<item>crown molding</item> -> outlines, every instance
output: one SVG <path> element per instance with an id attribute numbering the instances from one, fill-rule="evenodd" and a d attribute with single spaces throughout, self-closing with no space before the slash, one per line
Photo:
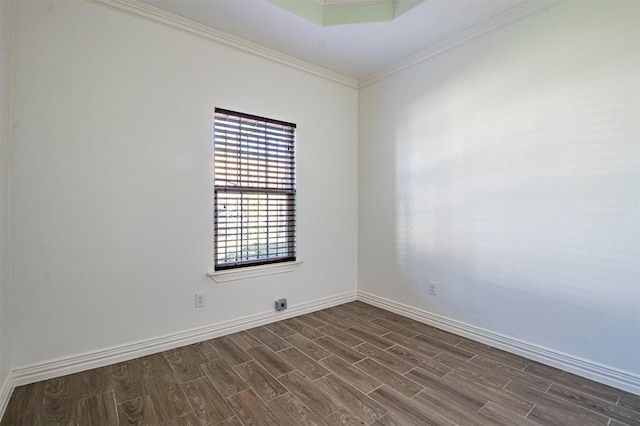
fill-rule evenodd
<path id="1" fill-rule="evenodd" d="M 412 55 L 358 80 L 315 65 L 266 47 L 215 29 L 205 25 L 135 0 L 85 0 L 91 3 L 99 5 L 176 30 L 210 41 L 302 71 L 351 88 L 360 89 L 433 57 L 477 38 L 485 34 L 509 25 L 544 10 L 548 9 L 566 0 L 529 0 L 479 24 L 417 53 Z"/>
<path id="2" fill-rule="evenodd" d="M 380 70 L 360 79 L 358 83 L 358 89 L 363 88 L 376 82 L 433 57 L 477 38 L 485 34 L 504 27 L 533 15 L 543 10 L 548 9 L 565 0 L 528 0 L 520 5 L 512 8 L 502 13 L 484 21 L 477 25 L 459 33 L 415 54 L 409 56 Z"/>
<path id="3" fill-rule="evenodd" d="M 85 0 L 91 3 L 102 6 L 176 30 L 256 56 L 308 73 L 351 88 L 359 88 L 357 80 L 309 63 L 279 52 L 210 27 L 134 0 Z"/>

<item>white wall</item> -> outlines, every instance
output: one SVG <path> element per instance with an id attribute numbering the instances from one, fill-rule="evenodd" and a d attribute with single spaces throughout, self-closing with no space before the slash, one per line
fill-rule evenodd
<path id="1" fill-rule="evenodd" d="M 0 382 L 11 368 L 133 342 L 272 310 L 273 299 L 284 296 L 294 305 L 359 289 L 404 304 L 625 371 L 640 373 L 640 224 L 640 60 L 638 2 L 567 2 L 515 25 L 487 35 L 367 87 L 361 92 L 86 2 L 18 2 L 16 10 L 12 179 L 8 181 L 9 118 L 8 3 L 0 1 L 2 42 L 0 188 Z M 216 285 L 204 273 L 212 268 L 211 117 L 216 105 L 298 123 L 299 255 L 305 261 L 294 273 Z M 207 291 L 208 307 L 194 309 L 194 293 Z M 438 281 L 438 296 L 427 296 L 426 282 Z M 8 193 L 11 197 L 11 240 L 8 235 Z M 12 240 L 11 275 L 7 253 Z"/>
<path id="2" fill-rule="evenodd" d="M 11 29 L 13 2 L 7 1 L 0 1 L 0 390 L 12 367 L 10 355 L 10 344 L 11 326 L 10 311 L 11 307 L 10 266 L 9 182 L 10 156 L 10 148 L 11 64 L 12 51 L 11 40 Z"/>
<path id="3" fill-rule="evenodd" d="M 134 342 L 272 310 L 275 298 L 287 297 L 291 306 L 357 290 L 357 94 L 356 90 L 93 4 L 82 2 L 21 2 L 16 6 L 15 129 L 12 184 L 13 292 L 13 365 L 17 366 Z M 204 274 L 213 268 L 212 165 L 212 114 L 216 106 L 297 123 L 298 255 L 305 262 L 292 273 L 218 284 Z M 207 307 L 194 309 L 194 294 L 207 291 Z"/>
<path id="4" fill-rule="evenodd" d="M 362 89 L 359 98 L 359 290 L 438 315 L 595 363 L 636 374 L 640 373 L 640 83 L 640 3 L 633 1 L 599 2 L 569 1 L 522 21 L 472 41 Z M 437 296 L 428 296 L 427 281 L 437 281 Z"/>

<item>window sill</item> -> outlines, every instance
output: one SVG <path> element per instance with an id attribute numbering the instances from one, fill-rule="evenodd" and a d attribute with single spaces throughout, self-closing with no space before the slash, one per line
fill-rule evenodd
<path id="1" fill-rule="evenodd" d="M 271 264 L 221 271 L 212 271 L 207 273 L 208 276 L 218 283 L 257 277 L 289 272 L 294 271 L 297 266 L 303 262 L 297 259 L 296 261 Z"/>

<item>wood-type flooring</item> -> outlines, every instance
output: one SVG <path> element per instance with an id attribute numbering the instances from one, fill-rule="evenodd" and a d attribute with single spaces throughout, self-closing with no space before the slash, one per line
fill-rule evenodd
<path id="1" fill-rule="evenodd" d="M 321 425 L 604 425 L 640 425 L 640 397 L 455 335 L 360 302 L 353 302 L 339 306 L 184 347 L 92 370 L 18 387 L 14 391 L 0 425 Z"/>

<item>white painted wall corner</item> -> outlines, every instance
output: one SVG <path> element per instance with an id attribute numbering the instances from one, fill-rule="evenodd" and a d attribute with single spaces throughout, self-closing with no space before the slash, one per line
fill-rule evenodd
<path id="1" fill-rule="evenodd" d="M 1 420 L 7 407 L 15 386 L 13 379 L 13 372 L 10 370 L 5 380 L 0 387 L 0 418 Z"/>

